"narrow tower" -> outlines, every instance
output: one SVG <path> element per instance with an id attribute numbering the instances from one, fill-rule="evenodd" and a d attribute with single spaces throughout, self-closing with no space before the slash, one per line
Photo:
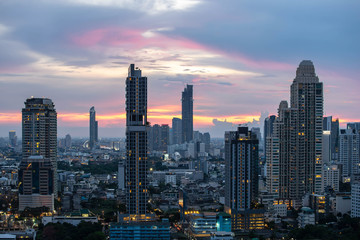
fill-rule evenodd
<path id="1" fill-rule="evenodd" d="M 128 70 L 128 76 L 126 80 L 126 148 L 127 152 L 126 165 L 126 187 L 127 209 L 131 220 L 140 220 L 144 218 L 146 213 L 147 195 L 147 77 L 141 77 L 141 69 L 135 68 L 135 64 L 131 64 Z"/>
<path id="2" fill-rule="evenodd" d="M 182 93 L 182 142 L 189 142 L 194 139 L 193 138 L 193 85 L 187 85 L 183 92 Z"/>

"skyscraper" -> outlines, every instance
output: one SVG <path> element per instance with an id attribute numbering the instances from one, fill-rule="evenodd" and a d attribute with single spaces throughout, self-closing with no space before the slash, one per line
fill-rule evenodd
<path id="1" fill-rule="evenodd" d="M 172 121 L 172 138 L 173 136 L 172 144 L 181 144 L 182 142 L 182 120 L 179 118 L 173 118 Z"/>
<path id="2" fill-rule="evenodd" d="M 45 98 L 28 98 L 25 103 L 25 108 L 22 109 L 22 161 L 28 161 L 29 156 L 42 156 L 45 161 L 50 161 L 53 167 L 54 195 L 57 196 L 57 180 L 56 176 L 57 162 L 57 114 L 52 100 Z"/>
<path id="3" fill-rule="evenodd" d="M 243 229 L 262 229 L 264 226 L 263 212 L 258 210 L 254 209 L 255 204 L 258 194 L 258 186 L 259 158 L 258 149 L 259 141 L 255 135 L 245 127 L 239 127 L 236 132 L 225 132 L 225 211 L 232 216 L 232 231 Z"/>
<path id="4" fill-rule="evenodd" d="M 96 112 L 94 107 L 93 105 L 90 109 L 89 113 L 90 115 L 89 121 L 90 123 L 89 132 L 90 130 L 90 135 L 89 146 L 91 150 L 95 145 L 96 142 L 98 142 L 98 121 L 96 121 Z"/>
<path id="5" fill-rule="evenodd" d="M 342 166 L 342 177 L 352 177 L 354 173 L 355 174 L 356 174 L 360 173 L 360 158 L 359 160 L 360 152 L 359 145 L 360 137 L 356 130 L 354 129 L 342 129 L 341 128 L 339 137 L 340 141 L 339 162 Z"/>
<path id="6" fill-rule="evenodd" d="M 127 209 L 131 219 L 136 220 L 144 218 L 146 213 L 147 195 L 147 77 L 141 77 L 141 69 L 135 68 L 135 64 L 131 64 L 128 70 L 128 76 L 126 80 L 126 149 L 127 153 L 126 162 L 126 199 Z"/>
<path id="7" fill-rule="evenodd" d="M 323 85 L 319 80 L 315 73 L 315 69 L 313 63 L 307 60 L 301 62 L 296 72 L 296 76 L 291 86 L 291 92 L 290 107 L 288 107 L 286 101 L 282 101 L 279 108 L 279 117 L 276 119 L 274 127 L 274 138 L 279 140 L 279 173 L 280 177 L 279 186 L 279 197 L 293 201 L 296 207 L 301 206 L 302 202 L 302 198 L 305 193 L 321 193 L 322 189 L 321 185 L 322 171 L 322 144 L 323 122 Z"/>
<path id="8" fill-rule="evenodd" d="M 275 121 L 276 117 L 275 115 L 270 115 L 272 116 L 267 117 L 264 122 L 264 154 L 266 159 L 266 153 L 267 137 L 271 137 L 273 133 L 273 125 Z"/>
<path id="9" fill-rule="evenodd" d="M 182 142 L 189 142 L 194 139 L 193 138 L 193 85 L 187 85 L 183 92 L 182 93 Z"/>
<path id="10" fill-rule="evenodd" d="M 12 130 L 10 131 L 9 132 L 9 143 L 11 147 L 16 147 L 17 145 L 17 140 L 16 131 Z"/>

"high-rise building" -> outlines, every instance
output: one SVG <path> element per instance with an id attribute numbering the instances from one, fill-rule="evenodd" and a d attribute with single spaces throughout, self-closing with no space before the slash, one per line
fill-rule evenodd
<path id="1" fill-rule="evenodd" d="M 339 132 L 340 128 L 339 127 L 339 119 L 334 119 L 336 120 L 332 120 L 331 125 L 331 148 L 332 162 L 337 162 L 339 158 Z"/>
<path id="2" fill-rule="evenodd" d="M 173 118 L 172 121 L 172 135 L 173 141 L 172 139 L 172 144 L 181 144 L 182 142 L 182 120 L 179 118 Z"/>
<path id="3" fill-rule="evenodd" d="M 359 135 L 356 131 L 355 129 L 342 129 L 341 128 L 339 137 L 340 141 L 339 162 L 342 166 L 342 177 L 352 177 L 354 173 L 355 174 L 356 174 L 360 173 L 359 144 L 360 137 Z"/>
<path id="4" fill-rule="evenodd" d="M 98 121 L 96 121 L 96 112 L 94 107 L 93 105 L 90 109 L 89 113 L 90 115 L 89 121 L 90 125 L 89 129 L 90 135 L 89 146 L 91 150 L 95 145 L 97 141 L 98 143 Z"/>
<path id="5" fill-rule="evenodd" d="M 331 131 L 325 130 L 323 132 L 322 146 L 322 150 L 323 164 L 330 164 L 331 162 Z"/>
<path id="6" fill-rule="evenodd" d="M 50 211 L 54 210 L 54 168 L 52 164 L 49 159 L 47 159 L 42 156 L 30 156 L 30 157 L 23 159 L 19 167 L 19 210 L 22 211 L 27 207 L 32 208 L 43 207 L 47 207 Z"/>
<path id="7" fill-rule="evenodd" d="M 189 142 L 194 139 L 193 138 L 193 85 L 187 85 L 183 92 L 182 93 L 182 142 Z"/>
<path id="8" fill-rule="evenodd" d="M 169 126 L 166 124 L 162 124 L 160 130 L 161 128 L 160 135 L 160 150 L 163 151 L 167 151 L 167 147 L 169 144 Z"/>
<path id="9" fill-rule="evenodd" d="M 351 184 L 351 217 L 356 218 L 360 217 L 360 204 L 359 206 L 360 198 L 360 182 L 353 182 L 355 183 Z"/>
<path id="10" fill-rule="evenodd" d="M 16 147 L 17 145 L 17 140 L 16 131 L 12 130 L 10 131 L 9 132 L 9 143 L 11 147 Z"/>
<path id="11" fill-rule="evenodd" d="M 136 220 L 144 218 L 146 213 L 147 195 L 147 77 L 142 77 L 140 69 L 136 68 L 134 64 L 131 64 L 128 70 L 128 76 L 126 80 L 126 155 L 126 165 L 125 169 L 126 175 L 126 202 L 128 214 L 130 215 L 130 219 Z"/>
<path id="12" fill-rule="evenodd" d="M 29 156 L 41 156 L 52 164 L 53 168 L 54 189 L 53 190 L 55 197 L 57 196 L 57 180 L 56 176 L 57 164 L 57 116 L 54 103 L 50 99 L 44 98 L 28 98 L 25 103 L 25 108 L 22 109 L 22 157 L 23 161 L 28 161 Z"/>
<path id="13" fill-rule="evenodd" d="M 225 211 L 232 216 L 232 230 L 234 231 L 239 230 L 260 229 L 264 228 L 264 217 L 262 211 L 254 208 L 258 195 L 258 188 L 259 158 L 258 148 L 259 142 L 255 134 L 250 131 L 249 132 L 247 127 L 239 127 L 237 131 L 229 132 L 225 132 Z"/>
<path id="14" fill-rule="evenodd" d="M 207 132 L 203 134 L 203 141 L 205 144 L 205 152 L 209 153 L 210 151 L 210 144 L 211 140 L 210 133 Z"/>
<path id="15" fill-rule="evenodd" d="M 68 150 L 69 149 L 72 147 L 72 139 L 70 134 L 67 134 L 65 137 L 65 146 Z"/>
<path id="16" fill-rule="evenodd" d="M 266 160 L 266 153 L 267 141 L 267 137 L 271 137 L 273 134 L 273 125 L 275 121 L 276 117 L 275 115 L 271 115 L 265 119 L 264 124 L 264 155 Z"/>
<path id="17" fill-rule="evenodd" d="M 323 123 L 323 84 L 319 80 L 315 72 L 314 64 L 311 61 L 307 60 L 301 62 L 296 72 L 296 76 L 291 86 L 291 90 L 290 107 L 288 107 L 286 101 L 281 101 L 279 109 L 279 115 L 275 122 L 273 138 L 279 138 L 279 198 L 291 200 L 295 205 L 295 207 L 300 207 L 302 203 L 302 199 L 305 193 L 315 193 L 320 194 L 322 191 L 322 171 L 323 167 L 322 160 L 322 145 Z"/>
<path id="18" fill-rule="evenodd" d="M 322 183 L 324 192 L 326 188 L 330 186 L 335 192 L 338 192 L 339 190 L 340 172 L 338 165 L 324 165 Z"/>

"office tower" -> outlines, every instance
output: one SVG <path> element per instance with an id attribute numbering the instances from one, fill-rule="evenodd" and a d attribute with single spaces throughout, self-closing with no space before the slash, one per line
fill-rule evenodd
<path id="1" fill-rule="evenodd" d="M 275 121 L 276 117 L 275 115 L 270 115 L 269 117 L 265 118 L 264 125 L 264 150 L 265 160 L 266 158 L 266 153 L 267 141 L 267 137 L 271 137 L 273 133 L 273 125 Z"/>
<path id="2" fill-rule="evenodd" d="M 22 211 L 27 207 L 31 208 L 44 207 L 48 207 L 50 211 L 54 210 L 54 168 L 50 160 L 43 157 L 44 156 L 31 156 L 27 158 L 23 158 L 19 167 L 19 210 Z"/>
<path id="3" fill-rule="evenodd" d="M 173 141 L 172 139 L 172 144 L 181 144 L 182 142 L 182 120 L 179 118 L 173 118 L 172 121 L 172 135 Z"/>
<path id="4" fill-rule="evenodd" d="M 94 107 L 93 105 L 90 109 L 89 113 L 90 115 L 89 121 L 90 123 L 89 132 L 90 130 L 90 136 L 89 145 L 90 149 L 93 149 L 96 143 L 97 141 L 98 143 L 98 121 L 96 121 L 96 112 Z"/>
<path id="5" fill-rule="evenodd" d="M 68 150 L 69 149 L 72 147 L 72 140 L 70 134 L 67 134 L 65 137 L 65 146 Z"/>
<path id="6" fill-rule="evenodd" d="M 299 66 L 296 72 L 296 76 L 291 86 L 290 108 L 285 100 L 281 102 L 279 108 L 279 115 L 275 122 L 274 128 L 274 137 L 279 139 L 279 197 L 284 199 L 291 200 L 295 205 L 295 207 L 300 207 L 302 203 L 302 198 L 305 193 L 321 193 L 322 189 L 321 183 L 322 169 L 322 144 L 323 122 L 323 85 L 316 75 L 314 66 L 311 61 L 302 61 Z"/>
<path id="7" fill-rule="evenodd" d="M 324 130 L 323 132 L 322 147 L 322 152 L 323 164 L 330 164 L 331 162 L 331 131 Z"/>
<path id="8" fill-rule="evenodd" d="M 158 150 L 163 151 L 167 151 L 167 147 L 169 144 L 169 126 L 166 124 L 162 124 L 160 130 L 160 149 Z"/>
<path id="9" fill-rule="evenodd" d="M 339 140 L 340 138 L 339 162 L 342 166 L 342 177 L 352 177 L 353 174 L 357 174 L 360 173 L 360 168 L 359 163 L 360 165 L 359 152 L 359 135 L 356 131 L 355 129 L 341 129 L 340 131 Z"/>
<path id="10" fill-rule="evenodd" d="M 259 140 L 259 149 L 263 150 L 261 149 L 263 149 L 262 143 L 261 132 L 259 127 L 252 127 L 251 130 L 252 133 L 256 135 L 258 140 Z"/>
<path id="11" fill-rule="evenodd" d="M 227 132 L 225 134 L 225 211 L 232 216 L 232 231 L 243 229 L 247 230 L 252 229 L 262 229 L 264 225 L 263 211 L 254 209 L 258 194 L 258 184 L 259 162 L 258 148 L 259 142 L 255 134 L 250 131 L 249 132 L 247 127 L 239 127 L 237 131 Z"/>
<path id="12" fill-rule="evenodd" d="M 17 145 L 17 140 L 16 131 L 12 130 L 10 131 L 9 132 L 9 143 L 11 147 L 16 147 Z"/>
<path id="13" fill-rule="evenodd" d="M 126 80 L 126 149 L 127 153 L 126 162 L 126 197 L 127 211 L 131 219 L 136 220 L 144 218 L 146 213 L 147 195 L 147 77 L 141 77 L 141 69 L 135 68 L 135 64 L 131 64 L 128 70 L 128 76 Z"/>
<path id="14" fill-rule="evenodd" d="M 22 159 L 26 161 L 31 156 L 43 156 L 44 159 L 49 160 L 52 164 L 54 172 L 54 196 L 57 197 L 57 177 L 56 179 L 57 161 L 57 115 L 54 104 L 51 99 L 43 98 L 28 98 L 25 103 L 25 108 L 22 109 Z"/>
<path id="15" fill-rule="evenodd" d="M 194 139 L 193 138 L 193 85 L 187 85 L 183 92 L 182 93 L 182 142 L 189 142 Z"/>
<path id="16" fill-rule="evenodd" d="M 201 142 L 203 141 L 203 137 L 202 133 L 201 133 L 198 131 L 193 131 L 193 141 L 196 142 Z"/>
<path id="17" fill-rule="evenodd" d="M 203 134 L 203 140 L 205 144 L 205 150 L 208 154 L 210 151 L 210 144 L 211 140 L 210 133 L 207 132 Z"/>

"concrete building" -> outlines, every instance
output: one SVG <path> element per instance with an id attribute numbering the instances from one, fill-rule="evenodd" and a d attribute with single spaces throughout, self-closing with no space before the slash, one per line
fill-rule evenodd
<path id="1" fill-rule="evenodd" d="M 323 109 L 323 84 L 316 75 L 314 66 L 311 61 L 307 60 L 301 62 L 296 72 L 296 76 L 291 86 L 290 108 L 285 100 L 281 102 L 279 108 L 279 114 L 274 127 L 274 137 L 279 138 L 279 149 L 280 153 L 279 158 L 279 197 L 282 199 L 288 199 L 294 201 L 295 207 L 300 207 L 302 203 L 302 198 L 305 193 L 321 193 L 322 189 L 322 173 L 323 169 L 322 158 Z"/>
<path id="2" fill-rule="evenodd" d="M 232 231 L 239 230 L 262 229 L 264 228 L 264 222 L 263 211 L 252 208 L 257 199 L 258 195 L 258 163 L 259 159 L 258 154 L 258 146 L 259 142 L 256 136 L 246 127 L 239 127 L 237 131 L 225 133 L 225 211 L 232 216 Z"/>
<path id="3" fill-rule="evenodd" d="M 326 187 L 330 186 L 335 192 L 338 192 L 339 190 L 340 172 L 338 165 L 324 165 L 322 183 L 322 188 L 324 192 L 326 188 Z"/>
<path id="4" fill-rule="evenodd" d="M 90 109 L 89 114 L 90 118 L 89 119 L 89 132 L 90 136 L 89 145 L 90 149 L 94 148 L 95 145 L 98 141 L 98 121 L 96 121 L 96 112 L 94 107 L 93 105 Z"/>
<path id="5" fill-rule="evenodd" d="M 323 131 L 322 151 L 323 160 L 323 164 L 330 164 L 332 159 L 331 158 L 331 131 Z"/>
<path id="6" fill-rule="evenodd" d="M 52 164 L 49 159 L 46 159 L 42 156 L 31 156 L 26 159 L 23 159 L 19 167 L 19 210 L 22 211 L 26 208 L 48 207 L 50 211 L 54 211 L 54 169 Z"/>
<path id="7" fill-rule="evenodd" d="M 17 140 L 16 131 L 12 130 L 10 131 L 9 132 L 9 145 L 12 147 L 16 147 L 17 145 Z"/>
<path id="8" fill-rule="evenodd" d="M 194 139 L 193 138 L 193 85 L 186 85 L 186 87 L 182 93 L 182 142 L 189 142 Z"/>
<path id="9" fill-rule="evenodd" d="M 147 77 L 142 77 L 140 69 L 136 68 L 134 64 L 131 64 L 128 70 L 128 76 L 126 80 L 126 170 L 126 199 L 127 211 L 131 219 L 137 220 L 145 218 L 147 199 L 147 119 Z"/>
<path id="10" fill-rule="evenodd" d="M 119 162 L 118 167 L 118 189 L 123 190 L 125 190 L 125 167 L 123 162 Z"/>
<path id="11" fill-rule="evenodd" d="M 315 225 L 315 214 L 313 210 L 311 208 L 307 207 L 302 207 L 297 219 L 298 221 L 298 227 L 301 228 L 305 228 L 306 225 Z"/>
<path id="12" fill-rule="evenodd" d="M 72 212 L 65 215 L 59 216 L 46 216 L 42 217 L 42 223 L 45 225 L 49 223 L 62 223 L 60 224 L 67 223 L 76 226 L 82 221 L 87 222 L 96 223 L 98 222 L 98 218 L 92 213 L 88 210 L 86 209 L 82 209 L 76 212 Z"/>
<path id="13" fill-rule="evenodd" d="M 335 210 L 336 208 L 336 214 L 338 213 L 345 214 L 349 214 L 349 213 L 351 210 L 351 204 L 352 202 L 350 193 L 345 194 L 343 193 L 336 195 L 336 205 Z"/>
<path id="14" fill-rule="evenodd" d="M 57 169 L 57 115 L 54 104 L 51 99 L 45 98 L 30 98 L 25 101 L 25 106 L 22 110 L 22 157 L 26 162 L 29 156 L 43 156 L 43 158 L 50 161 L 53 167 L 53 175 L 54 185 L 53 192 L 55 197 L 57 197 L 57 177 L 56 173 Z"/>
<path id="15" fill-rule="evenodd" d="M 351 217 L 360 217 L 360 182 L 356 182 L 351 185 Z"/>
<path id="16" fill-rule="evenodd" d="M 275 121 L 276 117 L 275 115 L 270 115 L 272 116 L 267 117 L 264 122 L 264 154 L 266 159 L 267 153 L 267 139 L 268 137 L 272 137 L 273 133 L 273 125 Z"/>
<path id="17" fill-rule="evenodd" d="M 182 142 L 182 120 L 179 118 L 173 118 L 172 121 L 172 144 L 181 144 Z"/>
<path id="18" fill-rule="evenodd" d="M 339 138 L 340 140 L 339 163 L 342 164 L 342 177 L 344 178 L 349 177 L 351 178 L 353 174 L 357 174 L 360 173 L 360 166 L 359 149 L 360 145 L 359 144 L 360 136 L 356 131 L 355 129 L 341 129 L 340 132 Z"/>
<path id="19" fill-rule="evenodd" d="M 170 240 L 170 226 L 169 222 L 162 222 L 144 221 L 142 222 L 127 222 L 111 223 L 110 225 L 109 236 L 110 240 L 149 240 L 153 239 L 162 240 Z"/>

